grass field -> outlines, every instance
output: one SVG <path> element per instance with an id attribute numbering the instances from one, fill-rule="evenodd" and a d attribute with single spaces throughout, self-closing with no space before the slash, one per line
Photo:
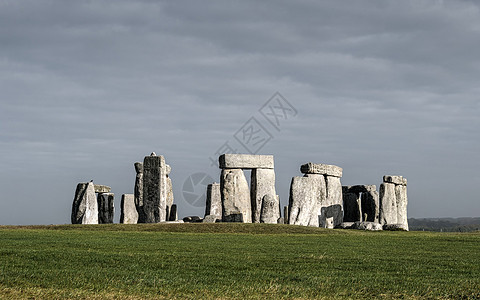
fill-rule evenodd
<path id="1" fill-rule="evenodd" d="M 480 299 L 480 233 L 374 232 L 343 230 L 330 230 L 284 225 L 252 224 L 207 224 L 77 225 L 18 227 L 0 225 L 0 299 L 61 299 L 65 298 L 104 299 L 141 299 L 145 298 L 212 299 L 248 298 L 265 299 L 397 299 Z"/>

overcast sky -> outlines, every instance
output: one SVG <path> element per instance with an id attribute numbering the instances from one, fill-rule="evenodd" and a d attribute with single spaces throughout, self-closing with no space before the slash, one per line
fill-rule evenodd
<path id="1" fill-rule="evenodd" d="M 164 156 L 171 167 L 175 201 L 179 207 L 179 216 L 203 215 L 205 207 L 184 198 L 184 183 L 192 174 L 203 173 L 219 182 L 219 169 L 210 162 L 225 144 L 242 153 L 274 154 L 275 158 L 276 186 L 283 206 L 287 204 L 291 177 L 300 176 L 299 165 L 308 162 L 334 164 L 344 168 L 342 185 L 381 184 L 383 174 L 402 175 L 408 179 L 409 217 L 480 216 L 480 133 L 480 6 L 470 1 L 195 1 L 0 1 L 0 224 L 69 224 L 76 183 L 90 181 L 111 186 L 116 198 L 116 221 L 119 215 L 121 194 L 133 192 L 135 177 L 134 163 L 153 151 Z M 242 134 L 253 128 L 261 128 L 263 134 L 255 145 Z M 278 124 L 264 111 L 289 102 L 289 111 L 276 110 Z M 200 194 L 204 186 L 198 184 L 194 193 Z"/>

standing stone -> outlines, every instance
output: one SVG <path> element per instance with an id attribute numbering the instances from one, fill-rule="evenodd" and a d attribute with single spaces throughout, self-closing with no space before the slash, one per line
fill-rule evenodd
<path id="1" fill-rule="evenodd" d="M 380 207 L 379 218 L 380 224 L 384 225 L 387 224 L 397 224 L 397 206 L 395 188 L 395 184 L 385 182 L 380 185 L 379 196 Z"/>
<path id="2" fill-rule="evenodd" d="M 218 216 L 217 217 L 218 219 L 222 219 L 222 202 L 221 197 L 220 184 L 218 183 L 214 183 L 212 184 L 208 184 L 207 186 L 206 197 L 206 205 L 205 216 L 210 215 Z"/>
<path id="3" fill-rule="evenodd" d="M 165 161 L 163 156 L 158 156 L 152 153 L 153 154 L 144 158 L 143 194 L 143 198 L 145 217 L 145 223 L 156 223 L 166 221 L 167 205 L 166 201 L 167 195 L 166 168 Z"/>
<path id="4" fill-rule="evenodd" d="M 253 169 L 251 172 L 251 196 L 252 218 L 252 223 L 260 223 L 261 221 L 262 201 L 266 195 L 270 195 L 268 199 L 273 199 L 273 201 L 276 201 L 275 181 L 275 174 L 274 169 Z M 279 203 L 274 206 L 279 207 Z M 278 215 L 277 219 L 280 217 Z"/>
<path id="5" fill-rule="evenodd" d="M 179 220 L 178 219 L 177 206 L 176 204 L 172 204 L 170 211 L 170 213 L 168 221 L 172 221 L 171 222 Z"/>
<path id="6" fill-rule="evenodd" d="M 326 186 L 326 205 L 322 207 L 321 211 L 320 222 L 320 227 L 327 228 L 333 228 L 339 225 L 343 222 L 343 204 L 342 187 L 340 177 L 330 176 L 325 176 Z"/>
<path id="7" fill-rule="evenodd" d="M 345 193 L 344 191 L 343 195 L 343 199 L 344 217 L 343 222 L 354 222 L 361 221 L 362 219 L 361 203 L 360 198 L 360 194 L 358 193 Z"/>
<path id="8" fill-rule="evenodd" d="M 72 224 L 98 224 L 98 206 L 97 199 L 95 193 L 95 188 L 93 182 L 87 183 L 79 183 L 77 186 L 74 199 L 72 206 L 72 213 L 71 218 Z"/>
<path id="9" fill-rule="evenodd" d="M 138 220 L 138 214 L 135 205 L 134 195 L 132 194 L 124 194 L 122 195 L 121 204 L 121 210 L 120 223 L 125 224 L 137 224 Z"/>
<path id="10" fill-rule="evenodd" d="M 289 203 L 289 219 L 288 224 L 319 227 L 319 214 L 321 210 L 322 203 L 324 203 L 325 197 L 325 181 L 323 175 L 316 175 L 310 174 L 314 176 L 297 177 L 293 177 L 291 183 Z"/>
<path id="11" fill-rule="evenodd" d="M 99 224 L 108 224 L 113 223 L 114 215 L 114 194 L 112 193 L 100 193 L 97 198 L 98 208 L 98 220 Z"/>
<path id="12" fill-rule="evenodd" d="M 136 172 L 136 177 L 134 191 L 134 198 L 135 204 L 138 214 L 138 223 L 145 223 L 146 217 L 144 210 L 143 193 L 143 180 L 144 172 L 143 163 L 137 161 L 134 165 Z"/>
<path id="13" fill-rule="evenodd" d="M 270 194 L 266 194 L 263 198 L 262 202 L 261 217 L 260 222 L 263 223 L 277 224 L 280 217 L 279 212 L 279 203 L 277 197 L 274 197 Z"/>
<path id="14" fill-rule="evenodd" d="M 283 212 L 284 224 L 289 224 L 289 206 L 284 206 Z"/>
<path id="15" fill-rule="evenodd" d="M 408 202 L 407 195 L 407 187 L 404 185 L 397 185 L 396 184 L 395 189 L 397 208 L 397 223 L 402 225 L 402 229 L 403 228 L 408 231 L 407 207 Z"/>
<path id="16" fill-rule="evenodd" d="M 363 221 L 374 222 L 379 223 L 379 195 L 374 184 L 370 186 L 367 186 L 367 190 L 361 194 L 361 210 L 363 215 L 362 218 Z"/>
<path id="17" fill-rule="evenodd" d="M 170 217 L 172 213 L 172 206 L 174 201 L 173 190 L 172 181 L 169 176 L 169 175 L 171 171 L 171 167 L 168 165 L 166 165 L 166 192 L 166 220 L 170 220 Z"/>
<path id="18" fill-rule="evenodd" d="M 225 222 L 237 222 L 250 223 L 252 222 L 250 197 L 248 185 L 247 181 L 243 172 L 241 169 L 222 169 L 221 176 L 221 184 L 220 182 L 222 205 L 222 220 Z"/>

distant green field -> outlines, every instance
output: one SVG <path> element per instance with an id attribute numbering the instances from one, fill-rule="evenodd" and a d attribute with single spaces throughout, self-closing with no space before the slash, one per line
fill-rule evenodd
<path id="1" fill-rule="evenodd" d="M 314 299 L 480 299 L 480 233 L 376 232 L 344 230 L 328 230 L 287 225 L 249 224 L 209 224 L 77 225 L 16 227 L 0 226 L 0 299 L 61 299 L 65 298 L 122 299 L 166 298 L 191 299 Z"/>

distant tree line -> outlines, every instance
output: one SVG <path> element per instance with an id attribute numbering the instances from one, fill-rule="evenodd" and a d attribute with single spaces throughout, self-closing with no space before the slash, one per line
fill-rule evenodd
<path id="1" fill-rule="evenodd" d="M 425 231 L 448 232 L 465 232 L 480 231 L 480 218 L 424 218 L 418 219 L 412 218 L 408 219 L 409 227 L 410 231 Z"/>

